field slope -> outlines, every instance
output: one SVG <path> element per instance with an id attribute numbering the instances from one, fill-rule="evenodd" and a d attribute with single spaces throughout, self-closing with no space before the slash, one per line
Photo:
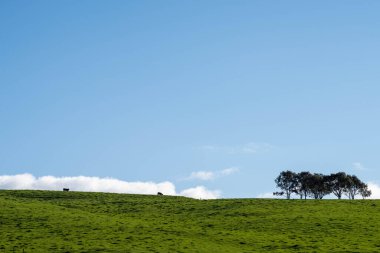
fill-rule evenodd
<path id="1" fill-rule="evenodd" d="M 0 190 L 0 252 L 380 252 L 380 201 L 374 200 L 339 201 L 335 200 L 290 200 L 246 199 L 197 200 L 179 197 L 97 193 L 41 191 L 10 191 Z"/>

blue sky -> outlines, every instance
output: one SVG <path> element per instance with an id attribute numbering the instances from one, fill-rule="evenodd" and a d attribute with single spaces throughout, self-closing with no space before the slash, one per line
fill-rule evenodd
<path id="1" fill-rule="evenodd" d="M 171 182 L 180 190 L 202 185 L 208 189 L 221 191 L 221 197 L 252 197 L 275 190 L 274 179 L 283 169 L 304 170 L 326 173 L 342 170 L 357 175 L 365 181 L 380 183 L 379 159 L 380 57 L 380 1 L 142 1 L 0 1 L 0 175 L 32 174 L 37 177 L 50 175 L 55 177 L 80 176 L 110 177 L 129 182 L 142 181 Z M 213 173 L 207 179 L 201 173 Z"/>

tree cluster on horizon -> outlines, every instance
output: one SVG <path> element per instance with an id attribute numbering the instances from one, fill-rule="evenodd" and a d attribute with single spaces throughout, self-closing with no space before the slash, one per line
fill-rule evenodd
<path id="1" fill-rule="evenodd" d="M 305 171 L 297 173 L 288 170 L 286 171 L 282 171 L 279 176 L 275 180 L 276 186 L 282 190 L 279 192 L 275 192 L 272 194 L 279 196 L 285 195 L 288 200 L 293 193 L 300 196 L 301 199 L 305 199 L 308 197 L 316 199 L 322 199 L 325 195 L 334 194 L 340 200 L 344 194 L 350 199 L 355 199 L 355 195 L 360 195 L 364 198 L 370 197 L 372 193 L 368 188 L 368 185 L 363 182 L 356 176 L 347 174 L 344 172 L 333 173 L 329 175 L 325 175 L 320 173 L 312 173 Z"/>

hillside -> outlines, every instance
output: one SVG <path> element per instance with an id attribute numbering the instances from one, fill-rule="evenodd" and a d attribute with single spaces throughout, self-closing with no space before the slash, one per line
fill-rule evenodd
<path id="1" fill-rule="evenodd" d="M 1 190 L 0 195 L 0 252 L 60 252 L 297 252 L 380 252 L 380 200 L 357 200 L 353 201 L 343 200 L 302 200 L 239 199 L 197 200 L 179 197 L 99 193 L 38 191 L 9 191 Z"/>

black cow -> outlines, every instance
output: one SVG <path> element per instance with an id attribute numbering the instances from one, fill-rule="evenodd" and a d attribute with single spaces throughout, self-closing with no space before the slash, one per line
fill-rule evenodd
<path id="1" fill-rule="evenodd" d="M 63 191 L 68 192 L 69 190 L 69 188 L 63 188 Z"/>
<path id="2" fill-rule="evenodd" d="M 159 192 L 156 194 L 162 196 L 164 194 L 160 192 Z"/>

